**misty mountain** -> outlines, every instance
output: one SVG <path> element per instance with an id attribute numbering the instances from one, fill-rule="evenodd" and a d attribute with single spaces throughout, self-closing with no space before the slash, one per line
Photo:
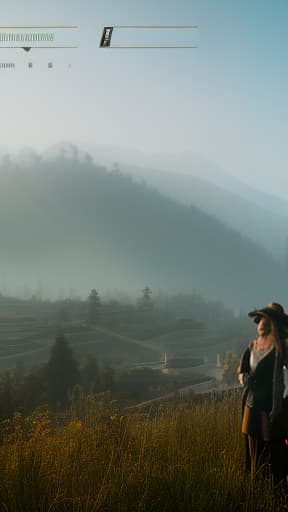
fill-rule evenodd
<path id="1" fill-rule="evenodd" d="M 150 169 L 139 168 L 127 165 L 121 169 L 132 176 L 140 182 L 145 181 L 166 196 L 187 205 L 193 204 L 205 212 L 215 217 L 228 226 L 235 229 L 264 247 L 268 252 L 281 262 L 283 261 L 288 235 L 288 213 L 280 215 L 239 195 L 224 189 L 199 177 L 173 173 Z"/>
<path id="2" fill-rule="evenodd" d="M 88 155 L 78 158 L 77 151 L 69 157 L 62 155 L 49 160 L 36 156 L 25 161 L 25 165 L 17 164 L 6 156 L 0 170 L 0 226 L 1 242 L 0 283 L 9 287 L 34 286 L 39 284 L 52 293 L 62 288 L 74 288 L 85 296 L 92 287 L 102 290 L 140 291 L 146 284 L 155 290 L 190 292 L 198 291 L 209 299 L 218 300 L 237 306 L 253 307 L 272 300 L 284 301 L 287 296 L 284 271 L 261 247 L 194 206 L 185 206 L 164 196 L 146 185 L 137 183 L 117 171 L 109 172 L 103 167 L 96 166 Z"/>
<path id="3" fill-rule="evenodd" d="M 137 150 L 98 145 L 92 148 L 92 153 L 97 162 L 100 162 L 113 168 L 116 164 L 125 175 L 127 173 L 139 181 L 143 180 L 156 188 L 166 196 L 188 205 L 193 204 L 207 213 L 217 217 L 220 221 L 235 229 L 260 244 L 277 259 L 282 262 L 286 248 L 288 232 L 288 202 L 281 198 L 253 188 L 226 173 L 216 165 L 197 154 L 186 152 L 174 155 L 164 154 L 158 154 L 148 155 Z M 69 144 L 64 144 L 60 147 L 69 150 Z"/>
<path id="4" fill-rule="evenodd" d="M 97 162 L 110 167 L 117 161 L 120 168 L 124 169 L 128 166 L 132 169 L 140 168 L 160 171 L 165 173 L 197 177 L 226 191 L 243 198 L 262 208 L 275 213 L 288 216 L 288 202 L 277 194 L 263 189 L 261 180 L 256 188 L 236 177 L 213 162 L 207 159 L 201 154 L 190 151 L 186 151 L 178 153 L 154 153 L 148 154 L 132 148 L 128 148 L 106 145 L 91 145 L 83 143 L 81 147 L 88 151 Z M 72 143 L 64 143 L 55 145 L 55 149 L 64 148 L 68 151 Z"/>

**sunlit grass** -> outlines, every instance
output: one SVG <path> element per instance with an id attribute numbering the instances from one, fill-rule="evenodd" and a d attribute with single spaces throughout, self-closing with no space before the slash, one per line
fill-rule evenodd
<path id="1" fill-rule="evenodd" d="M 91 402 L 83 410 L 81 418 L 74 412 L 67 416 L 64 424 L 58 424 L 45 413 L 38 413 L 28 419 L 17 415 L 13 421 L 2 425 L 3 444 L 0 448 L 0 482 L 1 510 L 17 512 L 96 511 L 151 511 L 260 511 L 285 510 L 285 500 L 275 502 L 270 480 L 259 477 L 253 485 L 244 470 L 244 453 L 243 440 L 240 433 L 240 394 L 236 392 L 217 404 L 212 399 L 200 404 L 189 403 L 163 404 L 155 411 L 127 414 L 115 411 L 113 404 L 99 404 Z"/>

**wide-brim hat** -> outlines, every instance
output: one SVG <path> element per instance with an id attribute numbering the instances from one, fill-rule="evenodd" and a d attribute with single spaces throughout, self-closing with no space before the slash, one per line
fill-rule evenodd
<path id="1" fill-rule="evenodd" d="M 248 313 L 248 316 L 254 319 L 254 322 L 259 323 L 262 317 L 267 318 L 267 317 L 278 324 L 284 327 L 288 328 L 288 315 L 286 314 L 282 305 L 278 303 L 269 303 L 268 306 L 261 309 L 256 309 Z"/>

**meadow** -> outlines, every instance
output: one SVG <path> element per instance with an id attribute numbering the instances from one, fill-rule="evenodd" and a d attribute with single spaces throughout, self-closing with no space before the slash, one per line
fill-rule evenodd
<path id="1" fill-rule="evenodd" d="M 253 483 L 245 472 L 243 439 L 240 433 L 240 390 L 228 394 L 220 401 L 208 397 L 196 403 L 192 400 L 184 402 L 163 403 L 155 409 L 140 413 L 126 412 L 113 402 L 105 400 L 97 401 L 92 397 L 78 398 L 65 415 L 57 416 L 44 410 L 35 412 L 32 416 L 26 417 L 16 414 L 13 419 L 1 422 L 0 468 L 0 496 L 1 512 L 50 512 L 143 511 L 147 512 L 182 511 L 260 511 L 285 510 L 286 504 L 285 498 L 281 496 L 275 499 L 270 479 L 259 474 Z"/>

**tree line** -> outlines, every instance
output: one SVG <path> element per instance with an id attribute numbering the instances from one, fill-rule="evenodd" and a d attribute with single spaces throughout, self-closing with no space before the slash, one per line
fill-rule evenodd
<path id="1" fill-rule="evenodd" d="M 44 407 L 52 411 L 64 411 L 73 401 L 73 397 L 90 395 L 95 397 L 109 392 L 109 396 L 115 399 L 125 401 L 139 401 L 155 397 L 159 394 L 173 390 L 177 384 L 169 379 L 159 371 L 148 368 L 137 368 L 117 370 L 108 363 L 99 364 L 96 358 L 90 354 L 82 366 L 76 359 L 72 349 L 65 335 L 60 333 L 56 338 L 47 363 L 33 367 L 29 372 L 25 372 L 23 366 L 18 364 L 14 370 L 3 373 L 0 377 L 0 420 L 12 417 L 17 411 L 26 415 L 30 414 L 39 407 Z"/>
<path id="2" fill-rule="evenodd" d="M 0 379 L 0 418 L 4 418 L 11 417 L 15 411 L 20 411 L 26 414 L 30 413 L 39 406 L 45 404 L 52 409 L 63 409 L 68 404 L 70 395 L 75 385 L 80 385 L 86 392 L 99 392 L 108 389 L 113 378 L 113 369 L 108 365 L 100 367 L 94 357 L 90 356 L 86 363 L 80 367 L 74 356 L 73 352 L 64 334 L 60 334 L 56 338 L 55 344 L 52 347 L 50 357 L 47 363 L 33 367 L 28 373 L 24 371 L 24 367 L 18 364 L 14 370 L 3 373 Z"/>

